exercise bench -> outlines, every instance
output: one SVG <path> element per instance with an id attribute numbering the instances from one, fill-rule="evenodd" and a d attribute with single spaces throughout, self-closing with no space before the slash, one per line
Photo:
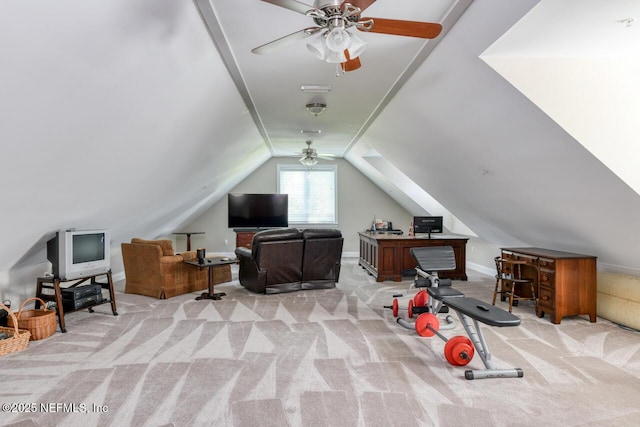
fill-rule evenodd
<path id="1" fill-rule="evenodd" d="M 467 380 L 489 378 L 523 378 L 523 370 L 519 368 L 503 369 L 498 369 L 494 366 L 488 346 L 480 327 L 481 322 L 489 326 L 502 327 L 520 326 L 520 319 L 511 313 L 492 305 L 470 297 L 444 297 L 441 301 L 456 312 L 475 350 L 480 356 L 485 366 L 484 370 L 468 370 L 464 372 Z M 474 352 L 468 345 L 468 341 L 462 340 L 462 344 L 458 343 L 459 348 L 449 344 L 450 349 L 445 348 L 445 355 L 452 364 L 464 365 L 469 362 Z M 437 334 L 446 341 L 437 331 L 439 325 L 437 319 L 432 313 L 419 315 L 415 325 L 416 330 L 420 336 L 430 336 Z M 453 363 L 452 359 L 461 363 Z"/>
<path id="2" fill-rule="evenodd" d="M 409 318 L 424 313 L 447 313 L 449 309 L 443 306 L 441 299 L 445 296 L 455 297 L 464 295 L 451 287 L 451 279 L 441 279 L 437 276 L 439 271 L 452 270 L 456 268 L 455 255 L 452 246 L 436 246 L 432 247 L 420 247 L 410 248 L 410 252 L 416 261 L 416 275 L 414 281 L 409 287 L 407 293 L 413 288 L 427 288 L 419 291 L 408 303 L 407 313 Z M 398 297 L 402 297 L 406 294 L 395 294 L 392 306 L 383 306 L 387 308 L 392 308 L 394 317 L 398 317 L 399 308 Z M 454 327 L 453 317 L 446 316 L 448 324 L 441 329 L 450 329 Z M 399 318 L 397 323 L 412 330 L 413 325 Z M 428 296 L 433 293 L 440 296 L 434 299 Z"/>

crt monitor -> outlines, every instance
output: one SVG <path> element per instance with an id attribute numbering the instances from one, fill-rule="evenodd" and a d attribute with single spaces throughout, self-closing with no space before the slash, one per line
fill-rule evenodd
<path id="1" fill-rule="evenodd" d="M 52 272 L 55 277 L 65 280 L 69 280 L 107 273 L 110 269 L 110 232 L 106 230 L 80 230 L 71 229 L 57 231 L 55 236 L 47 242 L 47 258 L 52 264 Z"/>

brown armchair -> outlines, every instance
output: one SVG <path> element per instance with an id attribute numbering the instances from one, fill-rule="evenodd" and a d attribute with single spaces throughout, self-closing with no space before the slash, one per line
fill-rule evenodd
<path id="1" fill-rule="evenodd" d="M 121 247 L 126 280 L 125 293 L 140 294 L 162 299 L 169 298 L 178 295 L 208 289 L 208 278 L 206 269 L 202 269 L 185 263 L 183 261 L 196 259 L 196 253 L 191 251 L 175 255 L 171 240 L 148 240 L 133 238 L 130 243 L 122 243 Z M 216 269 L 217 274 L 227 276 L 218 278 L 219 282 L 231 280 L 230 266 L 226 268 Z"/>

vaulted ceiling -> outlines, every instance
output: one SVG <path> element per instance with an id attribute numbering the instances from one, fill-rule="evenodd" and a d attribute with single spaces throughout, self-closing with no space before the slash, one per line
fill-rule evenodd
<path id="1" fill-rule="evenodd" d="M 254 55 L 250 49 L 314 24 L 307 16 L 261 0 L 102 0 L 72 1 L 1 2 L 0 7 L 0 118 L 0 184 L 3 206 L 0 224 L 0 272 L 8 271 L 31 257 L 52 231 L 73 224 L 80 228 L 108 226 L 116 242 L 130 236 L 166 233 L 198 216 L 271 157 L 299 153 L 308 137 L 300 130 L 323 130 L 312 138 L 318 151 L 340 155 L 411 211 L 445 212 L 455 230 L 468 230 L 491 244 L 543 246 L 596 254 L 603 267 L 640 275 L 640 250 L 631 237 L 640 233 L 637 159 L 638 51 L 627 46 L 639 46 L 638 0 L 512 0 L 378 0 L 366 9 L 365 16 L 443 23 L 442 35 L 432 40 L 358 32 L 368 45 L 358 70 L 336 76 L 336 67 L 312 57 L 302 39 L 266 55 Z M 302 93 L 302 84 L 330 84 L 330 93 Z M 305 104 L 318 100 L 327 104 L 327 110 L 316 117 L 306 111 Z"/>

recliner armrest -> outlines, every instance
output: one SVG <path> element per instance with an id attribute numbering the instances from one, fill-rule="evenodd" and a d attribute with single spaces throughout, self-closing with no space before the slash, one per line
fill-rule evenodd
<path id="1" fill-rule="evenodd" d="M 252 254 L 250 249 L 243 247 L 238 247 L 237 249 L 236 247 L 235 253 L 237 256 L 241 256 L 249 258 L 251 258 Z"/>

